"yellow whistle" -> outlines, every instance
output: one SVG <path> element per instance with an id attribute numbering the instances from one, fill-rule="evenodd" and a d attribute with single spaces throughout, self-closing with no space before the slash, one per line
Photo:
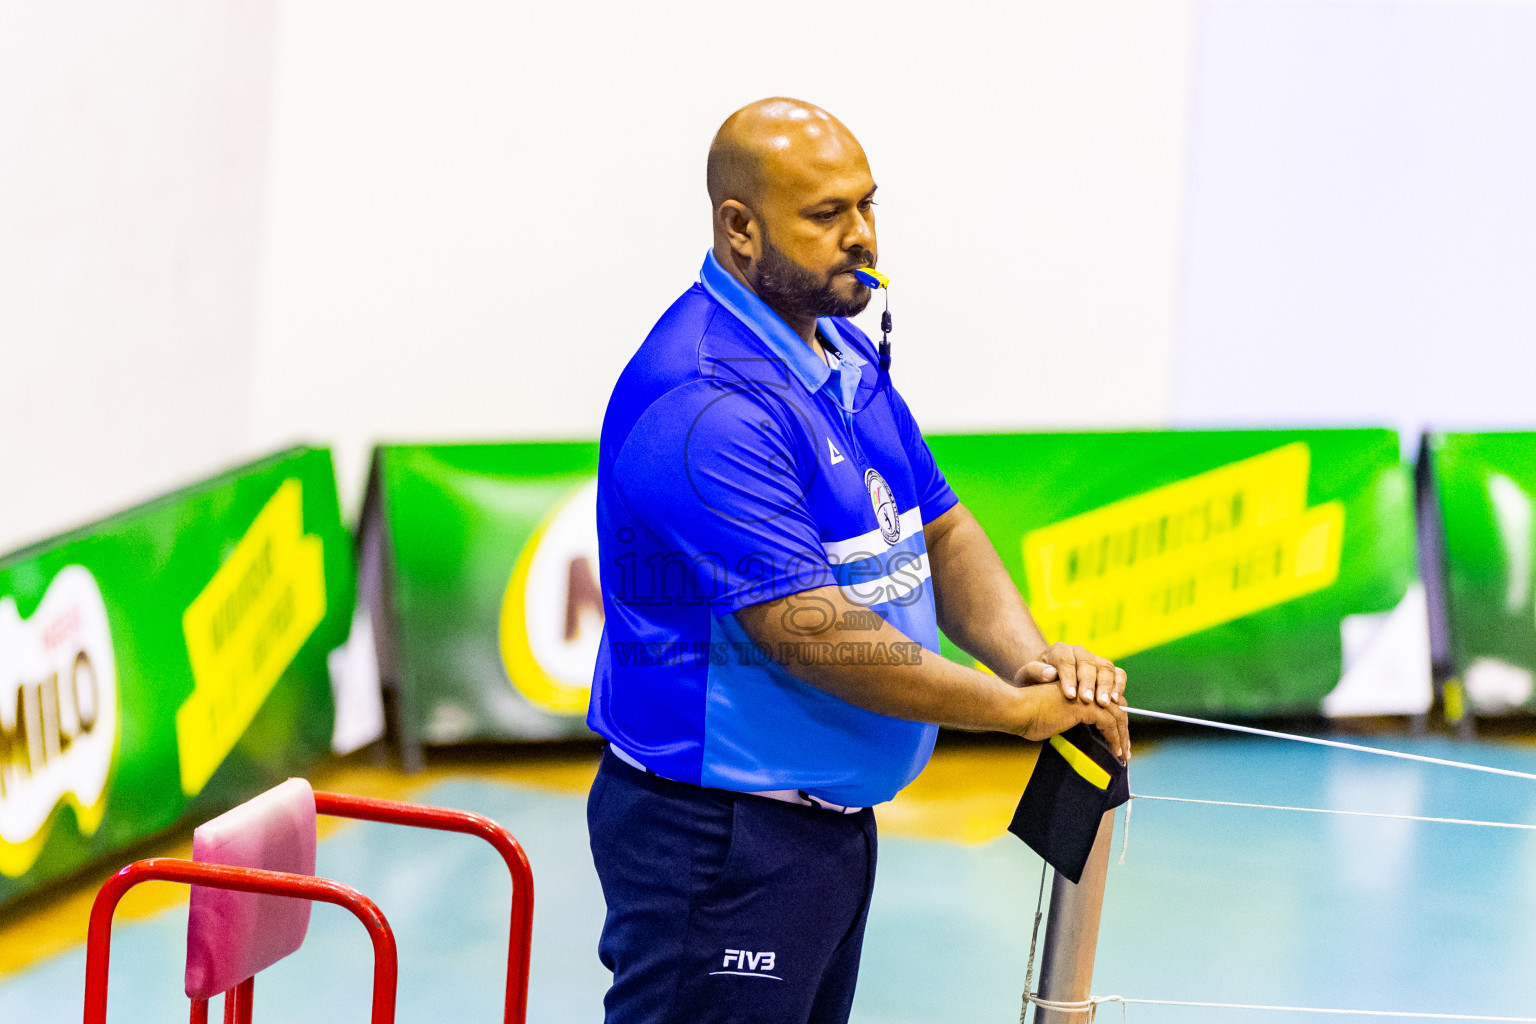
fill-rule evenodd
<path id="1" fill-rule="evenodd" d="M 876 290 L 888 287 L 889 279 L 886 275 L 871 267 L 857 268 L 854 272 L 856 278 L 869 287 Z"/>

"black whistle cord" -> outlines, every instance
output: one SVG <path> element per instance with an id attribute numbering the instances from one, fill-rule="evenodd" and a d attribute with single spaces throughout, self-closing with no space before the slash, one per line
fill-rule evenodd
<path id="1" fill-rule="evenodd" d="M 892 329 L 892 320 L 889 308 L 889 286 L 882 288 L 885 298 L 885 308 L 881 318 L 882 339 L 879 346 L 879 372 L 883 375 L 888 375 L 891 362 L 891 350 L 889 335 Z"/>

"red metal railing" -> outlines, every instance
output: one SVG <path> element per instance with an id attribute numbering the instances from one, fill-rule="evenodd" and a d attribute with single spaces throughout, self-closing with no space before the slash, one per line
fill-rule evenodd
<path id="1" fill-rule="evenodd" d="M 330 902 L 350 910 L 368 928 L 375 952 L 372 1024 L 393 1024 L 398 971 L 395 941 L 387 920 L 372 901 L 348 885 L 318 877 L 165 858 L 154 858 L 127 865 L 104 884 L 93 905 L 88 933 L 84 1024 L 105 1024 L 111 929 L 116 907 L 127 890 L 145 881 L 168 881 Z M 526 1018 L 534 895 L 531 867 L 519 843 L 507 829 L 487 817 L 471 812 L 318 791 L 313 793 L 318 814 L 468 834 L 484 839 L 500 854 L 510 872 L 512 887 L 504 1024 L 525 1024 Z M 249 978 L 224 994 L 224 1024 L 251 1024 L 254 978 Z M 191 1024 L 208 1024 L 208 1000 L 192 1000 Z"/>
<path id="2" fill-rule="evenodd" d="M 398 960 L 394 937 L 386 919 L 373 902 L 350 886 L 319 877 L 166 858 L 151 858 L 125 866 L 105 882 L 94 901 L 88 927 L 84 1024 L 105 1024 L 112 923 L 116 908 L 126 891 L 147 881 L 165 881 L 327 902 L 346 908 L 364 924 L 372 941 L 375 957 L 371 1024 L 393 1024 L 398 973 Z M 250 1024 L 254 981 L 249 979 L 225 994 L 225 1024 Z M 193 1000 L 191 1015 L 192 1024 L 207 1024 L 207 1000 Z"/>
<path id="3" fill-rule="evenodd" d="M 504 1024 L 525 1024 L 531 949 L 534 893 L 532 871 L 525 853 L 511 832 L 494 821 L 478 813 L 318 791 L 314 795 L 318 814 L 462 833 L 480 837 L 494 847 L 507 865 L 512 883 L 507 982 L 505 995 Z"/>

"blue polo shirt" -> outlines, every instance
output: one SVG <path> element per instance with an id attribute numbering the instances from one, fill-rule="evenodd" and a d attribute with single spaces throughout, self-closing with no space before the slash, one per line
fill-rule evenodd
<path id="1" fill-rule="evenodd" d="M 828 365 L 776 314 L 709 254 L 697 282 L 666 311 L 622 373 L 609 401 L 600 442 L 597 517 L 606 622 L 592 688 L 588 725 L 641 764 L 670 779 L 737 791 L 796 789 L 838 804 L 865 806 L 889 800 L 921 771 L 931 754 L 937 726 L 897 719 L 859 708 L 794 677 L 776 652 L 757 648 L 734 617 L 741 608 L 836 583 L 865 611 L 822 632 L 831 609 L 808 598 L 791 605 L 792 623 L 834 645 L 831 655 L 874 664 L 901 663 L 938 648 L 938 632 L 923 527 L 957 503 L 906 405 L 893 387 L 876 387 L 876 354 L 868 337 L 844 318 L 822 318 L 817 331 L 838 354 L 836 369 Z M 911 642 L 877 645 L 868 631 L 869 615 L 881 615 Z"/>

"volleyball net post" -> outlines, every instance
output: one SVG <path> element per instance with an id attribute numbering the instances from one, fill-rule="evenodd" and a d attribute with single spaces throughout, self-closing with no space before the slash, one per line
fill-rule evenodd
<path id="1" fill-rule="evenodd" d="M 1080 1002 L 1089 999 L 1116 813 L 1112 809 L 1103 815 L 1093 847 L 1079 882 L 1075 884 L 1058 872 L 1054 873 L 1041 959 L 1038 993 L 1041 999 L 1057 1002 Z M 1036 1006 L 1034 1024 L 1085 1024 L 1091 1019 L 1088 1009 L 1068 1011 Z"/>

